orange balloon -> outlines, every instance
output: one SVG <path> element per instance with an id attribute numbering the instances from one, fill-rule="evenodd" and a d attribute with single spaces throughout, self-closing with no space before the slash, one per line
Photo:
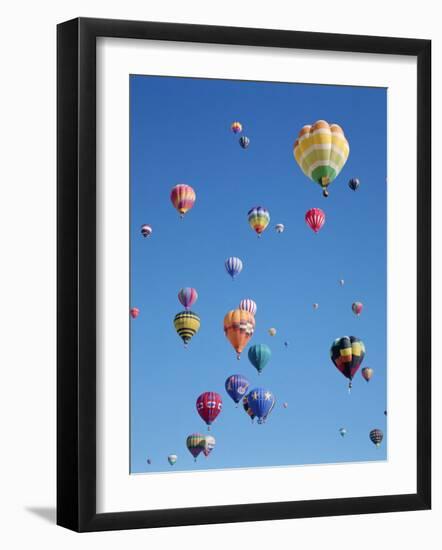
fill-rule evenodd
<path id="1" fill-rule="evenodd" d="M 226 336 L 237 353 L 237 358 L 239 359 L 241 353 L 248 343 L 254 332 L 255 326 L 255 319 L 252 313 L 245 310 L 237 309 L 228 312 L 224 319 L 224 329 Z"/>

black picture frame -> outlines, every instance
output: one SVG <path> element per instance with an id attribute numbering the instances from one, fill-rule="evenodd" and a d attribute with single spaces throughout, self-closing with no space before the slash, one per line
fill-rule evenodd
<path id="1" fill-rule="evenodd" d="M 57 25 L 57 57 L 57 148 L 58 212 L 57 315 L 58 325 L 57 348 L 57 524 L 79 532 L 296 518 L 431 509 L 431 499 L 431 198 L 431 40 L 331 34 L 167 23 L 78 18 Z M 96 37 L 107 37 L 306 49 L 330 51 L 403 55 L 417 57 L 417 358 L 417 493 L 367 497 L 218 506 L 96 514 L 96 507 L 96 172 Z"/>

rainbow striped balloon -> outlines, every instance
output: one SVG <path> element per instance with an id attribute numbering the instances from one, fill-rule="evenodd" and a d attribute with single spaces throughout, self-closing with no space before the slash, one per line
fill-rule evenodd
<path id="1" fill-rule="evenodd" d="M 196 199 L 196 194 L 194 190 L 191 186 L 184 184 L 177 184 L 171 191 L 170 198 L 173 205 L 180 214 L 181 218 L 193 207 Z"/>
<path id="2" fill-rule="evenodd" d="M 265 207 L 257 206 L 250 209 L 248 213 L 248 220 L 249 224 L 254 231 L 260 236 L 265 229 L 268 225 L 270 221 L 270 216 L 269 212 Z"/>
<path id="3" fill-rule="evenodd" d="M 295 159 L 298 164 L 305 175 L 322 187 L 324 196 L 328 196 L 328 185 L 335 179 L 342 169 L 348 159 L 350 148 L 342 128 L 336 124 L 330 124 L 322 119 L 311 125 L 305 125 L 300 131 L 293 150 Z"/>

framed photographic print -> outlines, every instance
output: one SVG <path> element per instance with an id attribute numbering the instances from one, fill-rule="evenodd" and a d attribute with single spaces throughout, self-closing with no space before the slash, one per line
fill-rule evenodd
<path id="1" fill-rule="evenodd" d="M 58 25 L 58 524 L 77 531 L 91 531 L 428 509 L 431 504 L 430 252 L 431 198 L 430 165 L 430 41 L 423 40 L 81 18 Z"/>

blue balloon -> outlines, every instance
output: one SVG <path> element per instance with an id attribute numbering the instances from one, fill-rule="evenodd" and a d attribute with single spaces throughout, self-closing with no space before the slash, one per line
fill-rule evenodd
<path id="1" fill-rule="evenodd" d="M 273 409 L 275 405 L 276 401 L 274 395 L 269 390 L 262 388 L 256 388 L 251 390 L 247 396 L 248 403 L 249 407 L 253 413 L 258 419 L 258 423 L 261 424 L 265 422 L 268 416 Z"/>
<path id="2" fill-rule="evenodd" d="M 246 136 L 242 136 L 239 140 L 240 146 L 244 149 L 245 149 L 249 146 L 250 142 L 250 139 Z"/>
<path id="3" fill-rule="evenodd" d="M 355 191 L 359 188 L 360 184 L 360 182 L 358 178 L 353 178 L 349 180 L 348 184 L 351 190 Z"/>
<path id="4" fill-rule="evenodd" d="M 232 278 L 232 279 L 241 272 L 243 268 L 243 264 L 240 258 L 234 257 L 229 257 L 225 262 L 225 267 L 228 273 Z"/>
<path id="5" fill-rule="evenodd" d="M 228 395 L 232 398 L 235 403 L 239 403 L 239 402 L 246 394 L 248 388 L 250 384 L 249 380 L 240 374 L 236 374 L 228 377 L 225 382 L 225 388 Z"/>

